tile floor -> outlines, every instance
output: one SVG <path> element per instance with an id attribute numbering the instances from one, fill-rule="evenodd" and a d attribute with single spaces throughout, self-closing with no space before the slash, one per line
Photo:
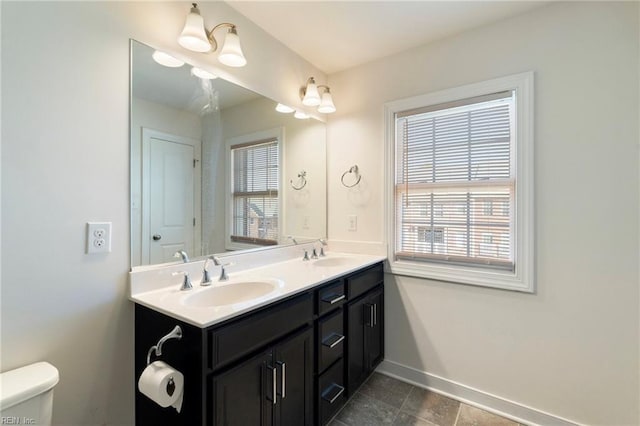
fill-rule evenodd
<path id="1" fill-rule="evenodd" d="M 405 426 L 521 426 L 516 422 L 468 405 L 441 395 L 406 383 L 382 374 L 374 373 L 358 390 L 344 407 L 329 424 L 329 426 L 373 426 L 382 425 Z"/>

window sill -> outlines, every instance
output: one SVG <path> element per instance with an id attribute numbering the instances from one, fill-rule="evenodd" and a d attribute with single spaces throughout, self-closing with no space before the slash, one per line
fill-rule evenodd
<path id="1" fill-rule="evenodd" d="M 459 267 L 451 267 L 444 265 L 440 265 L 426 264 L 422 262 L 398 261 L 389 260 L 389 272 L 395 275 L 405 276 L 428 279 L 463 284 L 529 293 L 534 293 L 533 282 L 532 277 L 527 277 L 523 274 L 480 269 Z"/>

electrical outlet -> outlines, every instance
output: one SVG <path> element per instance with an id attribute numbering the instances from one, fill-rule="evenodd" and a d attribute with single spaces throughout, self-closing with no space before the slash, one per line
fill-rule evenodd
<path id="1" fill-rule="evenodd" d="M 87 222 L 87 245 L 86 250 L 87 254 L 104 253 L 111 252 L 111 222 Z"/>
<path id="2" fill-rule="evenodd" d="M 349 216 L 348 217 L 348 231 L 352 231 L 353 232 L 357 231 L 357 215 L 351 215 Z"/>

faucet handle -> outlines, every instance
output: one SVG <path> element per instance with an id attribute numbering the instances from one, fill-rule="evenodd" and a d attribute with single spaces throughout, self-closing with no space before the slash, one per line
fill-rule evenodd
<path id="1" fill-rule="evenodd" d="M 318 255 L 315 247 L 314 245 L 312 252 L 311 258 L 314 259 L 318 259 Z"/>
<path id="2" fill-rule="evenodd" d="M 172 273 L 172 276 L 183 275 L 184 275 L 184 279 L 183 280 L 182 285 L 180 288 L 181 291 L 191 290 L 193 287 L 189 278 L 189 276 L 188 272 L 184 271 L 177 271 Z"/>
<path id="3" fill-rule="evenodd" d="M 319 256 L 321 257 L 325 257 L 326 255 L 324 251 L 324 247 L 321 247 L 320 250 Z"/>
<path id="4" fill-rule="evenodd" d="M 308 253 L 308 252 L 305 248 L 304 251 L 304 255 L 302 260 L 305 261 L 309 261 L 310 259 Z"/>

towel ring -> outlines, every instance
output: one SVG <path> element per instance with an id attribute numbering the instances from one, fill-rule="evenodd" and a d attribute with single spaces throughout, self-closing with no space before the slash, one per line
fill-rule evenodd
<path id="1" fill-rule="evenodd" d="M 351 188 L 359 184 L 360 181 L 362 177 L 359 172 L 358 166 L 354 165 L 348 170 L 342 174 L 341 181 L 344 187 Z M 346 175 L 353 173 L 354 173 L 356 177 L 356 182 L 351 185 L 347 185 L 344 180 Z"/>
<path id="2" fill-rule="evenodd" d="M 306 170 L 305 172 L 304 170 L 299 173 L 297 177 L 299 178 L 300 185 L 296 187 L 293 183 L 293 180 L 289 180 L 291 185 L 294 190 L 299 190 L 303 189 L 306 185 L 307 184 L 306 175 Z"/>

